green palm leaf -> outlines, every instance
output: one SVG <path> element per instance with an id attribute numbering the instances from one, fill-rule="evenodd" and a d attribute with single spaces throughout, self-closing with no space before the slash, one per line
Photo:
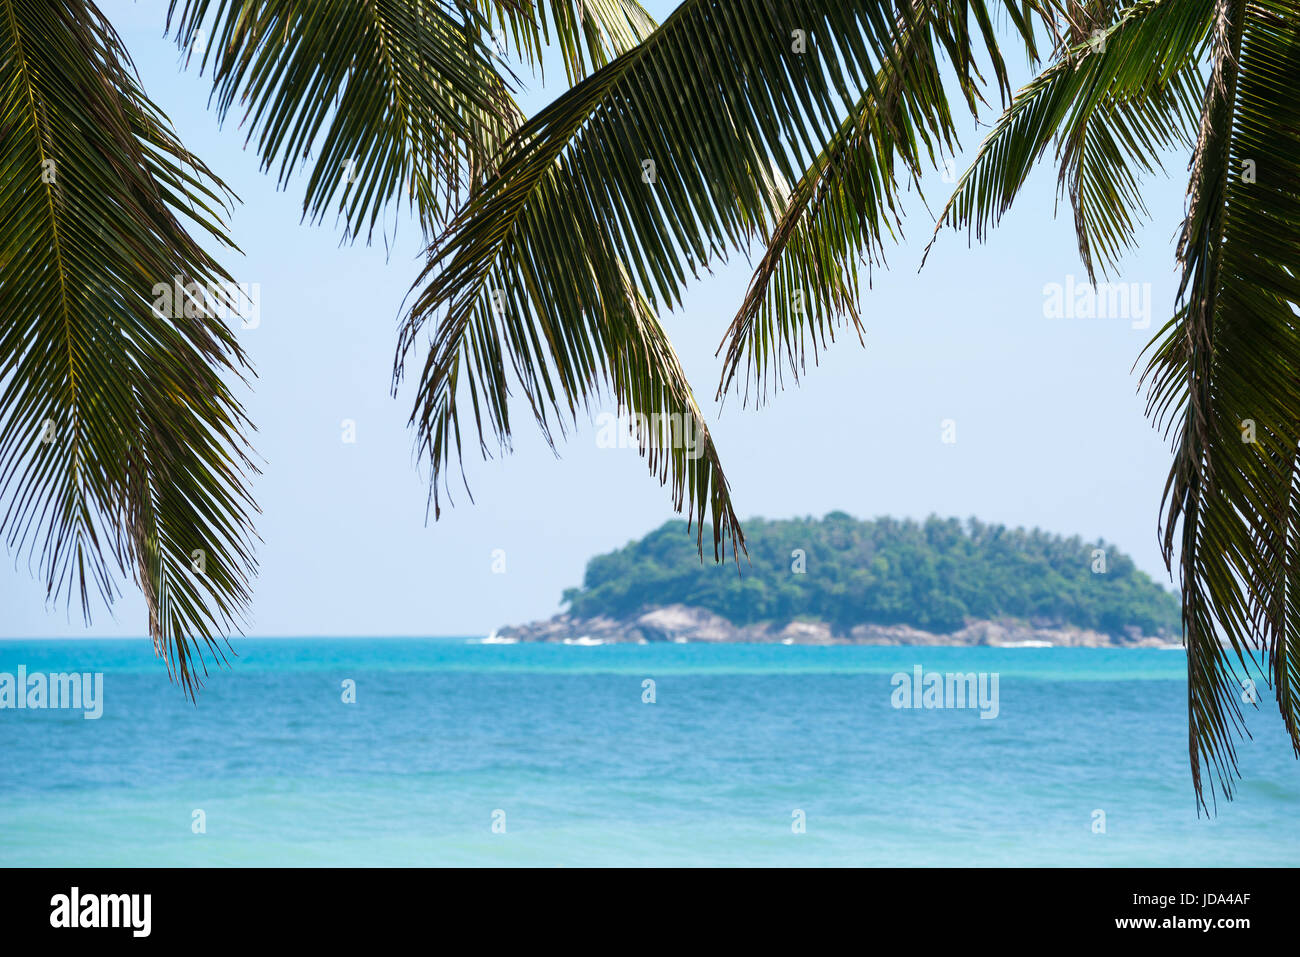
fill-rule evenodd
<path id="1" fill-rule="evenodd" d="M 971 168 L 962 177 L 936 225 L 936 234 L 946 225 L 969 230 L 980 241 L 998 223 L 1047 149 L 1056 141 L 1061 195 L 1068 195 L 1074 212 L 1081 257 L 1092 278 L 1096 260 L 1104 270 L 1114 265 L 1130 244 L 1137 221 L 1147 213 L 1140 189 L 1140 176 L 1158 170 L 1161 152 L 1182 144 L 1190 148 L 1199 110 L 1193 91 L 1202 85 L 1200 65 L 1212 17 L 1213 0 L 1142 0 L 1122 10 L 1112 24 L 1081 22 L 1063 37 L 1059 60 L 1021 91 L 985 140 Z"/>
<path id="2" fill-rule="evenodd" d="M 1179 254 L 1183 270 L 1179 312 L 1162 333 L 1147 371 L 1152 415 L 1175 434 L 1175 462 L 1167 485 L 1164 548 L 1169 563 L 1178 555 L 1189 666 L 1189 747 L 1197 792 L 1203 802 L 1202 777 L 1212 773 L 1228 797 L 1237 771 L 1235 739 L 1244 729 L 1241 704 L 1250 701 L 1248 662 L 1262 651 L 1285 725 L 1300 755 L 1300 556 L 1296 552 L 1300 533 L 1300 322 L 1300 278 L 1294 262 L 1300 239 L 1300 110 L 1291 91 L 1300 70 L 1300 25 L 1293 4 L 1268 0 L 1217 0 L 1214 13 L 1214 71 L 1206 91 Z"/>
<path id="3" fill-rule="evenodd" d="M 686 0 L 648 40 L 600 70 L 534 117 L 506 144 L 495 173 L 430 249 L 430 268 L 404 337 L 401 355 L 414 344 L 414 332 L 432 315 L 439 321 L 415 416 L 424 445 L 434 453 L 435 484 L 453 443 L 460 448 L 452 395 L 458 384 L 468 387 L 480 440 L 489 428 L 502 440 L 508 435 L 506 354 L 548 439 L 551 411 L 571 417 L 606 371 L 601 361 L 623 349 L 614 331 L 637 328 L 643 294 L 651 311 L 678 304 L 686 280 L 710 261 L 767 234 L 784 210 L 779 181 L 789 182 L 818 157 L 866 89 L 880 97 L 876 76 L 884 63 L 915 90 L 928 89 L 934 72 L 923 62 L 902 58 L 895 42 L 897 24 L 914 25 L 917 16 L 911 3 L 804 0 L 776 5 L 760 0 L 726 3 Z M 965 73 L 972 69 L 970 51 L 955 50 Z M 727 514 L 730 503 L 713 499 L 713 511 Z M 726 525 L 714 523 L 715 553 Z M 674 377 L 667 367 L 653 374 L 665 383 Z M 665 409 L 634 406 L 631 411 L 648 415 Z M 707 487 L 725 491 L 717 475 Z"/>
<path id="4" fill-rule="evenodd" d="M 453 457 L 462 462 L 461 389 L 468 392 L 481 451 L 488 452 L 486 437 L 490 432 L 504 449 L 511 440 L 508 367 L 512 370 L 547 441 L 554 447 L 557 428 L 562 434 L 581 408 L 590 411 L 607 382 L 621 414 L 627 412 L 643 456 L 663 484 L 670 483 L 675 508 L 690 511 L 702 550 L 705 524 L 712 528 L 715 557 L 744 543 L 714 442 L 677 357 L 651 309 L 620 268 L 611 276 L 591 268 L 584 281 L 595 284 L 600 302 L 590 309 L 581 301 L 582 283 L 531 272 L 517 281 L 503 269 L 489 271 L 479 285 L 463 293 L 438 321 L 420 377 L 412 419 L 420 452 L 429 459 L 434 474 L 431 490 L 435 516 L 440 512 L 439 486 Z M 450 277 L 433 257 L 415 287 L 427 282 L 403 326 L 394 376 L 395 392 L 422 330 L 440 311 Z M 597 223 L 581 208 L 568 208 L 548 194 L 544 208 L 564 213 L 554 241 L 567 244 L 562 255 L 604 264 L 613 260 Z M 546 306 L 557 302 L 575 321 L 551 323 Z"/>
<path id="5" fill-rule="evenodd" d="M 172 0 L 167 19 L 181 46 L 212 72 L 214 106 L 223 119 L 238 101 L 244 108 L 243 121 L 267 170 L 274 168 L 281 186 L 314 154 L 304 200 L 304 216 L 318 222 L 331 209 L 342 216 L 351 234 L 372 236 L 387 203 L 402 195 L 423 226 L 431 229 L 468 185 L 473 171 L 487 165 L 499 142 L 517 126 L 519 113 L 481 38 L 481 21 L 461 22 L 450 4 L 401 0 L 318 0 L 309 4 L 287 0 L 185 0 L 183 6 Z"/>
<path id="6" fill-rule="evenodd" d="M 0 252 L 0 503 L 0 527 L 9 546 L 39 565 L 51 601 L 76 599 L 89 617 L 92 590 L 112 602 L 120 575 L 136 576 L 148 602 L 151 636 L 171 671 L 192 693 L 204 648 L 220 653 L 216 639 L 236 626 L 246 604 L 254 562 L 245 475 L 253 470 L 241 432 L 248 424 L 227 383 L 245 367 L 239 345 L 213 309 L 227 306 L 230 277 L 187 231 L 181 217 L 217 245 L 229 246 L 221 218 L 229 194 L 200 161 L 182 147 L 155 106 L 142 94 L 119 38 L 93 5 L 82 0 L 0 0 L 0 217 L 6 225 Z M 201 308 L 161 309 L 158 293 L 177 281 L 218 290 Z"/>
<path id="7" fill-rule="evenodd" d="M 502 142 L 517 129 L 523 118 L 488 38 L 492 31 L 512 34 L 519 52 L 538 60 L 553 31 L 571 72 L 580 76 L 588 58 L 599 65 L 650 31 L 649 17 L 631 0 L 550 3 L 545 15 L 528 0 L 312 0 L 170 0 L 168 23 L 186 54 L 212 73 L 214 106 L 223 120 L 237 103 L 243 107 L 243 119 L 267 170 L 274 169 L 281 187 L 314 156 L 303 203 L 304 216 L 319 222 L 331 209 L 344 220 L 350 235 L 372 237 L 388 203 L 404 198 L 425 230 L 433 230 L 490 166 Z"/>
<path id="8" fill-rule="evenodd" d="M 967 106 L 974 112 L 980 99 L 977 78 L 972 69 L 973 38 L 967 32 L 968 18 L 974 18 L 981 32 L 1001 90 L 1008 93 L 1005 69 L 986 4 L 918 4 L 914 25 L 899 21 L 896 60 L 911 67 L 905 75 L 886 62 L 875 79 L 880 95 L 867 92 L 787 197 L 740 309 L 723 342 L 727 351 L 719 396 L 730 387 L 742 365 L 747 365 L 744 392 L 747 401 L 751 384 L 756 384 L 759 403 L 766 395 L 770 377 L 780 387 L 782 366 L 773 359 L 783 354 L 796 381 L 804 368 L 810 340 L 815 363 L 820 341 L 823 348 L 843 319 L 849 321 L 860 335 L 858 264 L 864 259 L 869 268 L 883 260 L 885 240 L 895 238 L 901 230 L 898 172 L 921 194 L 921 172 L 954 150 L 957 136 L 941 70 L 944 53 L 951 50 Z M 1034 45 L 1031 22 L 1016 16 L 1014 20 L 1032 56 Z"/>

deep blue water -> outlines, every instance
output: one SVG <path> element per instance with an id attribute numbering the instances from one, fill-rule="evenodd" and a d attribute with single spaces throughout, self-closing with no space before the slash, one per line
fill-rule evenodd
<path id="1" fill-rule="evenodd" d="M 631 646 L 486 645 L 465 639 L 280 639 L 237 641 L 238 658 L 209 677 L 196 706 L 171 685 L 145 641 L 0 641 L 0 672 L 104 672 L 104 715 L 93 722 L 72 711 L 0 710 L 0 864 L 7 865 L 1074 865 L 1295 865 L 1300 861 L 1300 774 L 1266 689 L 1240 756 L 1243 775 L 1237 799 L 1198 819 L 1187 763 L 1185 660 L 1180 651 L 1131 650 L 659 645 Z M 983 721 L 977 710 L 893 708 L 891 674 L 924 670 L 997 673 L 999 716 Z M 341 701 L 345 680 L 356 682 L 356 704 Z M 642 702 L 646 678 L 655 681 L 655 703 Z M 1095 811 L 1105 813 L 1105 833 L 1093 833 Z M 206 833 L 192 832 L 196 809 L 205 817 Z"/>

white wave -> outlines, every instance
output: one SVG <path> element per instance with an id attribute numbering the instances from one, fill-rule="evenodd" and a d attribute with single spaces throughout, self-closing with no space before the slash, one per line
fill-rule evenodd
<path id="1" fill-rule="evenodd" d="M 589 636 L 582 636 L 577 638 L 569 638 L 563 639 L 563 644 L 569 645 L 588 646 L 598 646 L 606 643 L 603 639 L 593 638 Z"/>
<path id="2" fill-rule="evenodd" d="M 501 637 L 495 628 L 491 634 L 481 639 L 472 640 L 472 643 L 476 643 L 492 645 L 502 644 L 500 645 L 519 643 L 519 638 Z"/>

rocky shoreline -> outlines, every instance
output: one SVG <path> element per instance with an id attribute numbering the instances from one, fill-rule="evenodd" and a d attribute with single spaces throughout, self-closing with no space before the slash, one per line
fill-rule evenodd
<path id="1" fill-rule="evenodd" d="M 676 604 L 652 609 L 626 618 L 605 617 L 579 618 L 564 613 L 543 621 L 499 629 L 489 640 L 500 642 L 548 642 L 572 644 L 643 643 L 661 642 L 756 643 L 887 646 L 1094 647 L 1165 648 L 1178 645 L 1176 638 L 1145 635 L 1133 627 L 1121 635 L 1112 635 L 1067 625 L 1010 621 L 972 621 L 951 634 L 935 634 L 904 625 L 860 624 L 846 631 L 837 631 L 825 622 L 805 621 L 736 625 L 707 610 Z"/>

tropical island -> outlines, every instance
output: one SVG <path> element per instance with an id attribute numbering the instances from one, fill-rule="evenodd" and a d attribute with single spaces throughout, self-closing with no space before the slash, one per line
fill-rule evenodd
<path id="1" fill-rule="evenodd" d="M 726 564 L 702 562 L 683 521 L 670 521 L 641 539 L 588 561 L 582 586 L 564 591 L 566 611 L 548 620 L 499 630 L 495 640 L 564 642 L 572 644 L 669 641 L 746 642 L 817 644 L 1159 647 L 1178 642 L 1181 609 L 1177 595 L 1142 572 L 1128 556 L 1109 543 L 953 518 L 858 520 L 840 511 L 820 519 L 752 520 L 745 525 L 748 554 Z"/>

